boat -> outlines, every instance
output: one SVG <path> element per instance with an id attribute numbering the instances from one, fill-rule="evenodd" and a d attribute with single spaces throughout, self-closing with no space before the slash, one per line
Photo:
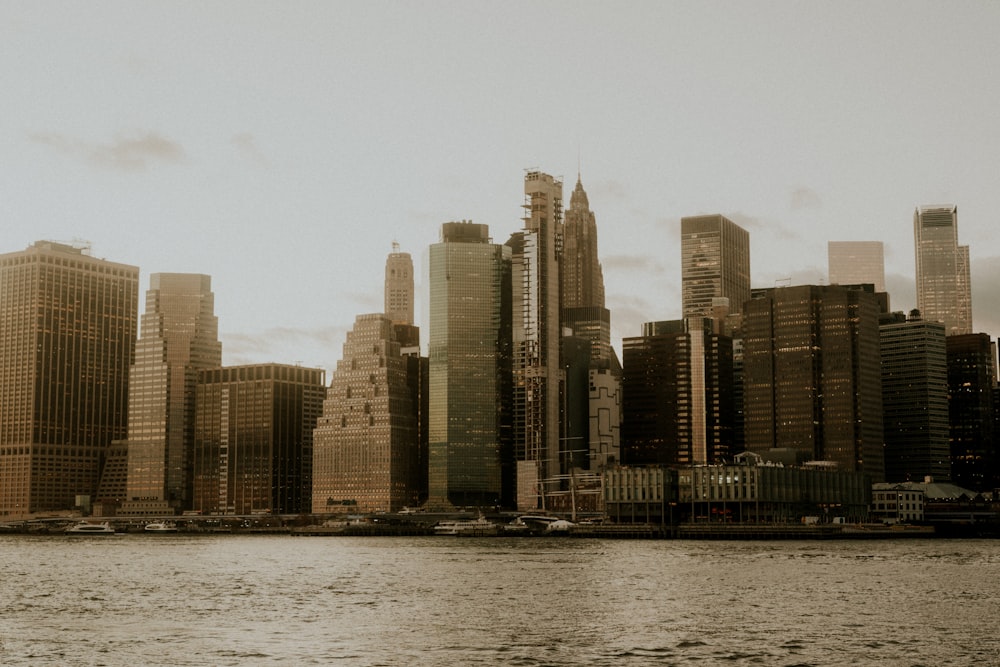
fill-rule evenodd
<path id="1" fill-rule="evenodd" d="M 470 536 L 493 536 L 499 534 L 500 530 L 500 526 L 486 519 L 481 514 L 478 518 L 466 520 L 447 520 L 438 522 L 434 527 L 434 534 L 439 535 Z"/>
<path id="2" fill-rule="evenodd" d="M 172 522 L 161 521 L 157 522 L 152 522 L 147 524 L 143 527 L 144 532 L 153 533 L 174 533 L 178 532 L 178 527 Z"/>
<path id="3" fill-rule="evenodd" d="M 115 530 L 111 527 L 107 521 L 100 523 L 94 523 L 82 521 L 65 529 L 65 534 L 76 535 L 104 535 L 115 534 Z"/>

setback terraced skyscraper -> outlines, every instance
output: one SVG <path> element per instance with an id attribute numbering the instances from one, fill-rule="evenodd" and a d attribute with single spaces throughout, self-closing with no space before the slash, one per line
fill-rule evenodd
<path id="1" fill-rule="evenodd" d="M 126 437 L 129 370 L 135 349 L 139 268 L 91 257 L 83 248 L 41 240 L 24 251 L 0 255 L 0 515 L 16 515 L 74 508 L 77 496 L 91 496 L 96 492 L 103 459 L 112 442 Z"/>
<path id="2" fill-rule="evenodd" d="M 222 366 L 222 356 L 210 276 L 199 274 L 159 273 L 150 275 L 150 288 L 146 294 L 145 311 L 141 319 L 141 333 L 130 375 L 127 498 L 120 513 L 124 515 L 165 514 L 191 509 L 192 485 L 192 452 L 194 432 L 195 391 L 198 371 Z"/>
<path id="3" fill-rule="evenodd" d="M 957 206 L 925 206 L 917 209 L 914 214 L 914 225 L 917 307 L 923 319 L 944 322 L 947 336 L 972 333 L 972 311 L 969 254 L 969 246 L 958 246 L 957 219 Z"/>

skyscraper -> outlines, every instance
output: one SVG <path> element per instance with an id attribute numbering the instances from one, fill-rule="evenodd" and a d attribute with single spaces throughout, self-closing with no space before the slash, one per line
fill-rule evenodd
<path id="1" fill-rule="evenodd" d="M 958 246 L 957 219 L 957 206 L 925 206 L 914 210 L 914 225 L 917 307 L 923 319 L 944 322 L 947 336 L 972 333 L 972 310 L 969 253 L 969 246 Z"/>
<path id="2" fill-rule="evenodd" d="M 487 225 L 453 221 L 442 226 L 440 242 L 430 247 L 429 272 L 430 285 L 429 382 L 429 460 L 428 464 L 429 504 L 440 506 L 488 506 L 513 504 L 513 453 L 511 445 L 511 325 L 510 248 L 491 242 Z"/>
<path id="3" fill-rule="evenodd" d="M 883 243 L 878 241 L 828 241 L 828 283 L 833 284 L 849 285 L 860 284 L 873 284 L 876 292 L 885 292 L 884 251 Z"/>
<path id="4" fill-rule="evenodd" d="M 517 462 L 518 508 L 533 509 L 544 503 L 544 492 L 555 485 L 562 470 L 560 385 L 565 380 L 560 358 L 561 315 L 560 292 L 560 248 L 563 233 L 562 182 L 543 172 L 528 171 L 525 176 L 524 228 L 510 238 L 507 244 L 511 249 L 513 296 L 514 441 Z"/>
<path id="5" fill-rule="evenodd" d="M 733 347 L 731 339 L 715 332 L 712 320 L 703 316 L 684 320 L 644 323 L 641 337 L 623 339 L 624 383 L 623 461 L 628 465 L 699 465 L 723 463 L 732 453 L 734 412 L 733 375 Z"/>
<path id="6" fill-rule="evenodd" d="M 744 303 L 750 299 L 750 248 L 748 231 L 721 215 L 704 215 L 681 218 L 682 305 L 683 317 L 712 317 L 720 299 L 727 299 L 728 314 L 738 315 L 743 312 Z"/>
<path id="7" fill-rule="evenodd" d="M 569 420 L 571 416 L 569 408 L 578 396 L 584 401 L 584 422 L 582 430 L 568 420 L 563 427 L 564 448 L 568 447 L 572 453 L 564 459 L 583 469 L 598 469 L 618 459 L 620 448 L 621 396 L 621 364 L 611 343 L 611 313 L 605 306 L 605 290 L 598 250 L 598 233 L 596 220 L 580 177 L 570 198 L 570 206 L 565 213 L 563 250 L 560 271 L 561 280 L 563 328 L 589 344 L 590 351 L 585 373 L 569 373 L 574 364 L 564 357 L 562 365 L 567 372 L 564 389 L 564 419 Z M 563 352 L 573 347 L 568 341 L 564 341 Z M 575 381 L 581 386 L 571 386 Z"/>
<path id="8" fill-rule="evenodd" d="M 948 407 L 950 426 L 951 481 L 956 485 L 977 492 L 985 492 L 1000 487 L 1000 459 L 996 431 L 995 396 L 997 389 L 995 369 L 996 349 L 987 333 L 948 336 L 947 340 Z"/>
<path id="9" fill-rule="evenodd" d="M 398 243 L 393 242 L 393 252 L 387 257 L 385 268 L 384 293 L 384 312 L 394 324 L 412 325 L 414 320 L 414 287 L 413 264 L 412 259 L 409 253 L 400 252 Z"/>
<path id="10" fill-rule="evenodd" d="M 128 448 L 127 501 L 121 508 L 121 515 L 164 514 L 192 508 L 192 458 L 194 438 L 194 402 L 198 371 L 222 366 L 222 356 L 210 276 L 197 274 L 159 273 L 150 275 L 150 288 L 146 294 L 146 309 L 141 318 L 141 333 L 130 374 Z"/>
<path id="11" fill-rule="evenodd" d="M 417 410 L 413 399 L 409 374 L 419 369 L 403 356 L 392 321 L 384 314 L 358 315 L 344 345 L 342 358 L 338 361 L 314 436 L 312 507 L 313 513 L 396 511 L 417 504 L 420 494 L 420 448 Z"/>
<path id="12" fill-rule="evenodd" d="M 277 364 L 261 364 L 198 371 L 196 394 L 193 509 L 207 513 L 232 514 L 294 514 L 307 512 L 311 509 L 313 434 L 325 395 L 324 370 Z"/>
<path id="13" fill-rule="evenodd" d="M 885 443 L 885 478 L 887 482 L 923 481 L 925 476 L 931 476 L 942 483 L 950 478 L 946 337 L 943 323 L 920 319 L 915 311 L 908 320 L 901 312 L 884 318 L 880 328 L 884 435 Z"/>
<path id="14" fill-rule="evenodd" d="M 128 375 L 135 348 L 139 268 L 90 257 L 87 249 L 41 240 L 24 251 L 0 255 L 0 515 L 16 515 L 74 508 L 77 495 L 91 496 L 97 491 L 101 462 L 112 441 L 124 439 L 127 432 Z"/>
<path id="15" fill-rule="evenodd" d="M 810 459 L 836 462 L 842 470 L 870 473 L 875 482 L 883 479 L 883 432 L 881 375 L 879 351 L 879 298 L 870 288 L 807 285 L 755 290 L 744 312 L 743 362 L 744 366 L 744 418 L 745 448 L 762 454 L 771 449 L 793 449 Z"/>

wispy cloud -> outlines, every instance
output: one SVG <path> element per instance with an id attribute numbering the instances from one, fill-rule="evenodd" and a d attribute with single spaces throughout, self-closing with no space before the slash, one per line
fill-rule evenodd
<path id="1" fill-rule="evenodd" d="M 795 186 L 790 193 L 790 206 L 791 210 L 796 210 L 818 208 L 822 207 L 822 201 L 818 194 L 813 190 L 804 186 Z"/>
<path id="2" fill-rule="evenodd" d="M 235 365 L 258 363 L 300 363 L 311 367 L 318 366 L 330 369 L 334 367 L 342 352 L 342 346 L 346 338 L 346 329 L 341 327 L 304 328 L 285 327 L 274 327 L 260 332 L 250 333 L 237 332 L 222 335 L 223 349 L 226 364 Z M 324 359 L 304 359 L 305 354 L 314 354 L 317 349 L 323 349 Z M 276 351 L 284 358 L 272 358 Z"/>
<path id="3" fill-rule="evenodd" d="M 235 135 L 231 138 L 231 142 L 242 155 L 263 166 L 268 166 L 269 162 L 266 157 L 257 146 L 255 137 L 249 133 L 240 133 Z"/>
<path id="4" fill-rule="evenodd" d="M 152 162 L 169 163 L 178 163 L 184 161 L 185 153 L 181 145 L 155 132 L 149 131 L 131 136 L 118 137 L 109 143 L 94 143 L 56 133 L 36 133 L 29 135 L 32 141 L 51 148 L 62 154 L 80 158 L 91 164 L 104 168 L 123 171 L 140 171 L 146 169 Z"/>
<path id="5" fill-rule="evenodd" d="M 637 271 L 646 272 L 657 275 L 661 275 L 665 272 L 665 268 L 655 255 L 609 255 L 601 259 L 602 268 L 606 271 Z"/>

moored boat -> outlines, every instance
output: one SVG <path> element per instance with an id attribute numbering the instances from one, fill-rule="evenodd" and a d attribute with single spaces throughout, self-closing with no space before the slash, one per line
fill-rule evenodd
<path id="1" fill-rule="evenodd" d="M 472 536 L 493 536 L 499 534 L 500 530 L 500 526 L 488 520 L 481 515 L 478 518 L 469 520 L 447 520 L 438 522 L 434 527 L 434 531 L 436 535 Z"/>
<path id="2" fill-rule="evenodd" d="M 157 522 L 152 522 L 147 524 L 143 527 L 144 532 L 153 533 L 174 533 L 178 532 L 178 527 L 172 522 L 161 521 Z"/>
<path id="3" fill-rule="evenodd" d="M 65 529 L 65 533 L 71 535 L 102 535 L 115 534 L 115 530 L 110 525 L 107 521 L 100 523 L 94 523 L 82 521 Z"/>

